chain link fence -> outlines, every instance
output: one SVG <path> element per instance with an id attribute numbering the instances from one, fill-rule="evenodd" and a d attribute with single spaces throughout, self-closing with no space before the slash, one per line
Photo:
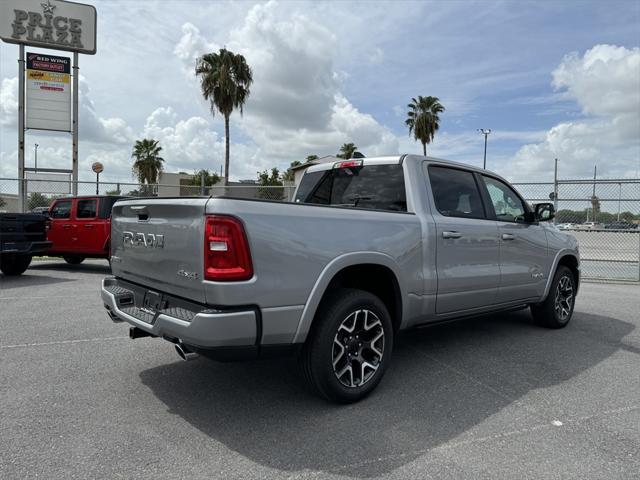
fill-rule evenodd
<path id="1" fill-rule="evenodd" d="M 559 180 L 555 182 L 547 182 L 515 183 L 514 185 L 530 204 L 545 202 L 553 202 L 556 210 L 555 224 L 558 229 L 575 236 L 578 240 L 580 247 L 582 276 L 586 279 L 601 280 L 640 281 L 640 179 L 614 179 L 610 180 Z"/>
<path id="2" fill-rule="evenodd" d="M 160 184 L 145 184 L 121 182 L 97 182 L 77 181 L 77 191 L 79 196 L 104 195 L 136 197 L 178 197 L 201 196 L 224 196 L 228 197 L 262 199 L 276 201 L 291 201 L 296 187 L 291 185 L 277 186 L 265 186 L 249 183 L 242 183 L 225 186 L 176 185 Z M 43 208 L 49 206 L 55 199 L 72 195 L 73 188 L 71 180 L 44 180 L 26 179 L 25 184 L 26 200 L 25 211 L 31 211 L 38 207 Z M 0 178 L 0 211 L 19 211 L 18 187 L 19 179 Z"/>
<path id="3" fill-rule="evenodd" d="M 556 182 L 540 182 L 518 183 L 513 184 L 529 203 L 553 202 L 556 208 L 555 224 L 557 228 L 575 236 L 580 244 L 583 278 L 593 280 L 640 281 L 640 183 L 639 179 L 618 179 L 614 180 L 560 180 Z M 121 182 L 81 182 L 77 184 L 78 195 L 117 195 L 137 197 L 153 196 L 168 197 L 209 196 L 221 196 L 262 199 L 277 201 L 292 201 L 295 186 L 263 186 L 250 183 L 243 183 L 226 186 L 203 187 L 196 185 L 150 185 Z M 25 186 L 27 211 L 46 208 L 57 198 L 71 195 L 72 187 L 70 180 L 61 181 L 28 179 Z M 0 211 L 18 211 L 18 179 L 0 178 Z"/>

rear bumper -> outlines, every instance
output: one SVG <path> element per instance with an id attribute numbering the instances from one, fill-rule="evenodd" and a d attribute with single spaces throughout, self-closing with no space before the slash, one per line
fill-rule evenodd
<path id="1" fill-rule="evenodd" d="M 221 347 L 240 347 L 256 345 L 259 333 L 257 310 L 250 307 L 235 310 L 221 310 L 193 303 L 162 293 L 163 304 L 162 308 L 154 312 L 142 308 L 146 289 L 141 286 L 123 281 L 115 277 L 106 277 L 102 283 L 101 296 L 109 317 L 115 322 L 126 322 L 157 337 L 161 337 L 174 342 L 180 342 L 190 346 L 206 349 Z"/>
<path id="2" fill-rule="evenodd" d="M 53 243 L 50 241 L 35 241 L 33 242 L 4 242 L 1 249 L 0 249 L 3 254 L 18 254 L 22 255 L 27 254 L 34 254 L 43 253 L 50 249 Z"/>

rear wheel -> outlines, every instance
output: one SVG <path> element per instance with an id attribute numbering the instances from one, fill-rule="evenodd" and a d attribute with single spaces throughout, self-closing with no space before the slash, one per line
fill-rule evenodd
<path id="1" fill-rule="evenodd" d="M 557 268 L 547 297 L 545 301 L 531 306 L 531 312 L 534 319 L 538 324 L 546 327 L 556 329 L 565 327 L 571 319 L 573 313 L 575 300 L 576 284 L 575 277 L 570 269 L 562 265 Z"/>
<path id="2" fill-rule="evenodd" d="M 393 330 L 390 317 L 385 306 L 379 298 L 365 291 L 354 289 L 339 289 L 324 300 L 314 321 L 314 325 L 304 346 L 301 357 L 303 370 L 310 386 L 319 394 L 329 400 L 340 403 L 351 403 L 363 398 L 376 388 L 382 377 L 390 360 L 393 344 Z"/>
<path id="3" fill-rule="evenodd" d="M 78 265 L 82 263 L 85 259 L 85 257 L 77 256 L 63 256 L 64 261 L 69 264 L 74 265 Z"/>
<path id="4" fill-rule="evenodd" d="M 2 255 L 0 258 L 0 270 L 4 275 L 11 276 L 15 276 L 20 275 L 25 272 L 30 264 L 32 259 L 32 255 Z"/>

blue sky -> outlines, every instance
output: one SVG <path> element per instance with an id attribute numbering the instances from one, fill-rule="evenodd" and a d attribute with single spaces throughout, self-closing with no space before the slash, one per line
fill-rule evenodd
<path id="1" fill-rule="evenodd" d="M 640 2 L 526 1 L 354 2 L 244 2 L 108 1 L 94 1 L 98 12 L 98 54 L 81 57 L 81 177 L 90 178 L 89 164 L 100 159 L 105 165 L 104 179 L 130 179 L 130 150 L 135 139 L 152 136 L 162 142 L 169 171 L 220 168 L 225 134 L 219 117 L 212 118 L 192 72 L 196 56 L 223 46 L 244 54 L 254 69 L 255 83 L 243 117 L 232 116 L 232 178 L 255 178 L 255 171 L 275 166 L 285 169 L 292 160 L 335 153 L 342 143 L 354 141 L 366 155 L 420 152 L 421 146 L 410 139 L 404 124 L 405 106 L 413 95 L 437 95 L 446 108 L 436 140 L 428 149 L 428 154 L 481 165 L 483 138 L 475 129 L 490 127 L 488 167 L 514 180 L 551 178 L 553 157 L 559 157 L 561 176 L 586 178 L 596 162 L 603 177 L 638 176 L 640 161 Z M 16 176 L 16 45 L 0 45 L 0 176 Z M 28 132 L 26 144 L 40 143 L 39 165 L 69 168 L 69 136 Z"/>

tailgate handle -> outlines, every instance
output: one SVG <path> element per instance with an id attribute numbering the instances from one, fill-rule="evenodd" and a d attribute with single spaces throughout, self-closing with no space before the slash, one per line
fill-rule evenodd
<path id="1" fill-rule="evenodd" d="M 139 221 L 143 221 L 148 220 L 149 216 L 148 213 L 147 206 L 143 205 L 141 206 L 132 206 L 130 207 L 133 212 L 137 214 L 138 218 Z"/>
<path id="2" fill-rule="evenodd" d="M 455 239 L 463 237 L 461 236 L 463 235 L 459 232 L 453 231 L 445 231 L 442 233 L 442 237 L 446 239 Z"/>

